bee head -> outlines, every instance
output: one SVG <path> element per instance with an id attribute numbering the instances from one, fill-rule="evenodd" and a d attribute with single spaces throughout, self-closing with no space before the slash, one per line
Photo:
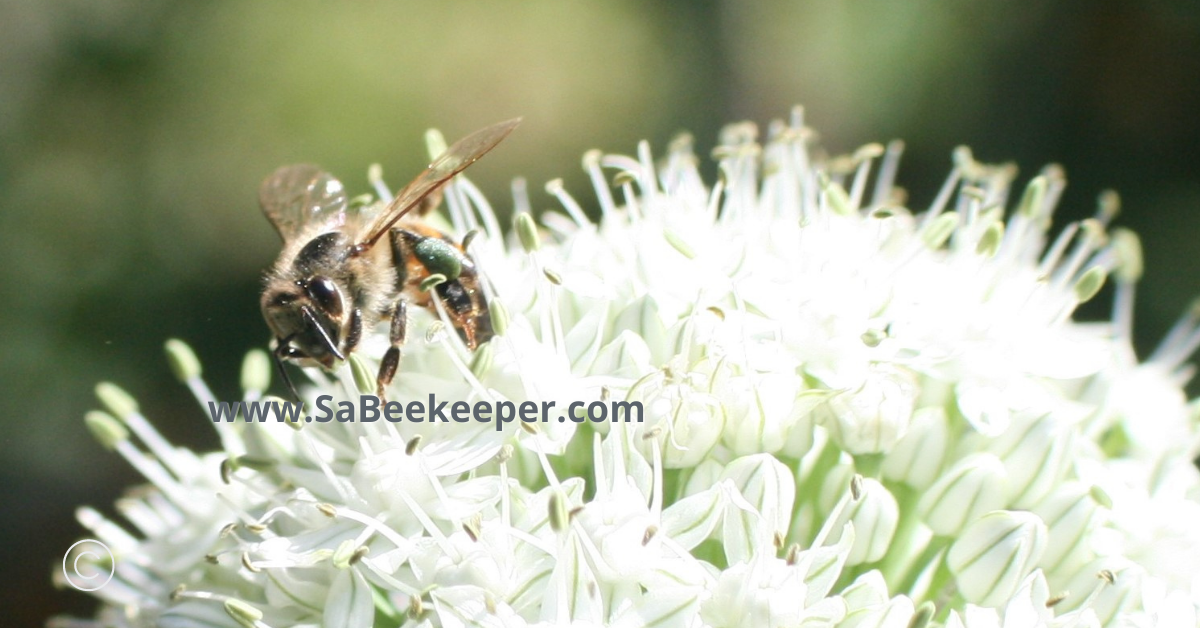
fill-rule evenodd
<path id="1" fill-rule="evenodd" d="M 282 358 L 313 361 L 328 369 L 333 367 L 335 360 L 345 360 L 344 354 L 337 348 L 345 326 L 345 307 L 343 293 L 335 281 L 329 277 L 316 275 L 275 288 L 269 288 L 264 292 L 261 302 L 262 314 L 277 339 L 277 355 Z"/>

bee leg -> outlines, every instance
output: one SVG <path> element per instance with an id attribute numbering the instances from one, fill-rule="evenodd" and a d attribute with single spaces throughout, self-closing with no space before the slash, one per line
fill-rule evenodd
<path id="1" fill-rule="evenodd" d="M 349 330 L 342 351 L 343 355 L 348 355 L 354 350 L 361 339 L 363 327 L 362 312 L 360 308 L 356 308 L 352 311 L 349 323 Z"/>
<path id="2" fill-rule="evenodd" d="M 397 303 L 391 319 L 389 336 L 390 346 L 382 359 L 377 377 L 377 395 L 383 400 L 385 387 L 391 383 L 398 369 L 401 354 L 400 347 L 404 344 L 406 336 L 407 312 L 405 299 L 401 298 Z"/>
<path id="3" fill-rule="evenodd" d="M 287 371 L 285 363 L 286 358 L 292 357 L 292 349 L 287 345 L 288 340 L 283 340 L 271 353 L 271 354 L 283 381 L 295 400 L 302 401 Z"/>

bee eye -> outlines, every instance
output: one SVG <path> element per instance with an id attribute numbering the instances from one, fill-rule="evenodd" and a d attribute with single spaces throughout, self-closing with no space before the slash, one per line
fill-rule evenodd
<path id="1" fill-rule="evenodd" d="M 336 285 L 330 278 L 318 276 L 307 281 L 306 293 L 322 311 L 332 317 L 339 317 L 343 314 L 342 300 Z"/>

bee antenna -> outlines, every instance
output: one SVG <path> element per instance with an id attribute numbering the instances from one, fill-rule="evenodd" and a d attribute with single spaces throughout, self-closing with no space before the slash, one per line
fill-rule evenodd
<path id="1" fill-rule="evenodd" d="M 296 401 L 302 401 L 287 371 L 283 358 L 283 354 L 287 351 L 290 338 L 284 339 L 277 340 L 278 344 L 274 351 L 272 351 L 272 356 L 283 381 Z"/>
<path id="2" fill-rule="evenodd" d="M 330 337 L 324 328 L 319 323 L 311 308 L 306 305 L 301 308 L 302 313 L 306 319 L 317 331 L 325 345 L 326 349 L 339 360 L 345 360 L 344 356 L 338 349 L 336 344 Z"/>

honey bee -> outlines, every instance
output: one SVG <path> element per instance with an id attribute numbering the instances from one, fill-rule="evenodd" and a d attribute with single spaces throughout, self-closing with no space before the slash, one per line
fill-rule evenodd
<path id="1" fill-rule="evenodd" d="M 466 251 L 466 241 L 458 242 L 422 221 L 420 215 L 437 204 L 443 186 L 505 139 L 520 122 L 519 118 L 486 127 L 454 143 L 378 212 L 352 210 L 342 182 L 314 165 L 285 165 L 266 178 L 258 190 L 262 211 L 284 241 L 280 256 L 267 274 L 260 304 L 264 318 L 274 337 L 273 357 L 289 390 L 296 394 L 284 365 L 286 361 L 331 369 L 354 351 L 366 331 L 388 320 L 390 345 L 379 366 L 376 384 L 379 397 L 397 372 L 405 339 L 409 306 L 435 309 L 434 299 L 439 300 L 455 329 L 471 351 L 494 336 L 492 321 L 475 264 Z M 434 274 L 445 279 L 428 291 L 420 289 Z"/>

